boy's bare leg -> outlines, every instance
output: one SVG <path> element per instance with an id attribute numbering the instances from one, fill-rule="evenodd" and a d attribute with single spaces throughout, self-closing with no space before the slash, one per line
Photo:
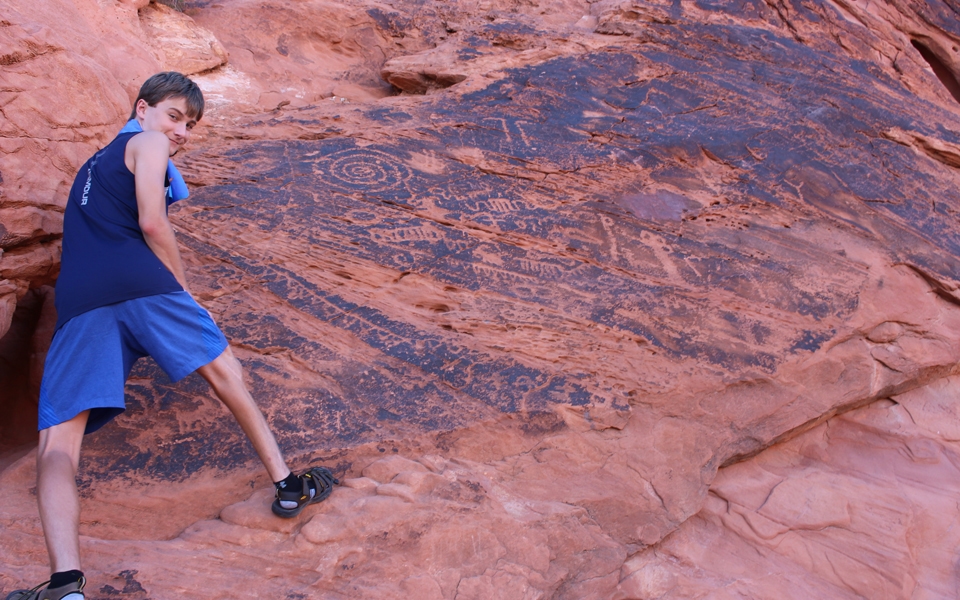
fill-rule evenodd
<path id="1" fill-rule="evenodd" d="M 89 413 L 85 411 L 68 421 L 41 431 L 37 459 L 38 503 L 41 521 L 50 559 L 52 573 L 80 569 L 79 528 L 80 507 L 76 479 L 81 445 Z"/>
<path id="2" fill-rule="evenodd" d="M 229 408 L 245 433 L 252 442 L 257 453 L 274 482 L 281 481 L 291 473 L 280 451 L 274 436 L 261 411 L 249 393 L 243 381 L 241 366 L 229 347 L 218 358 L 198 369 L 198 373 L 206 379 L 222 402 Z"/>

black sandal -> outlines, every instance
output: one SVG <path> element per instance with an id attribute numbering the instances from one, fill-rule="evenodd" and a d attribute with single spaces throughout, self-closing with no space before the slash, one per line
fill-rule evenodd
<path id="1" fill-rule="evenodd" d="M 81 577 L 78 581 L 70 583 L 58 588 L 52 588 L 46 587 L 50 582 L 45 582 L 29 590 L 17 590 L 12 592 L 6 596 L 6 600 L 36 600 L 41 597 L 45 599 L 58 600 L 71 594 L 78 595 L 83 598 L 83 589 L 86 582 L 85 578 Z"/>
<path id="2" fill-rule="evenodd" d="M 330 470 L 324 467 L 313 467 L 299 477 L 302 485 L 302 492 L 298 493 L 292 492 L 278 488 L 275 499 L 271 507 L 274 514 L 284 518 L 291 518 L 296 516 L 308 505 L 320 502 L 328 497 L 331 493 L 335 484 L 339 484 L 339 480 L 335 478 Z M 281 505 L 281 501 L 296 502 L 297 506 L 293 508 L 285 508 Z M 312 487 L 315 491 L 312 498 L 309 493 Z"/>

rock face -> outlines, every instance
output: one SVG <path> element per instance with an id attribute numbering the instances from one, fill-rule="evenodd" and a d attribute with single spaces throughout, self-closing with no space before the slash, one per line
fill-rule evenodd
<path id="1" fill-rule="evenodd" d="M 187 11 L 196 22 L 212 31 L 230 51 L 229 68 L 220 73 L 212 73 L 207 87 L 217 89 L 217 81 L 234 88 L 238 79 L 243 81 L 242 90 L 226 92 L 226 98 L 233 104 L 244 101 L 259 109 L 274 109 L 279 106 L 302 107 L 333 96 L 355 100 L 374 100 L 391 94 L 391 86 L 380 77 L 379 70 L 384 61 L 400 53 L 416 52 L 425 49 L 438 34 L 439 22 L 421 29 L 415 15 L 404 15 L 373 3 L 346 3 L 322 1 L 292 3 L 282 1 L 241 0 L 222 3 L 195 3 L 199 8 Z"/>
<path id="2" fill-rule="evenodd" d="M 171 210 L 195 292 L 225 330 L 284 449 L 298 466 L 320 461 L 334 467 L 346 485 L 295 522 L 269 515 L 269 486 L 238 429 L 196 377 L 172 385 L 152 362 L 141 362 L 128 385 L 128 412 L 85 442 L 83 541 L 88 573 L 101 594 L 137 598 L 189 596 L 189 577 L 166 568 L 171 559 L 195 569 L 221 597 L 428 598 L 951 597 L 956 543 L 950 528 L 958 416 L 955 402 L 960 351 L 960 193 L 959 27 L 953 3 L 896 3 L 526 2 L 263 3 L 195 0 L 176 13 L 157 6 L 113 7 L 143 33 L 136 50 L 160 64 L 181 60 L 165 41 L 180 26 L 198 59 L 226 55 L 228 64 L 197 75 L 211 102 L 211 126 L 198 129 L 198 146 L 179 161 L 194 194 Z M 33 452 L 26 445 L 2 458 L 3 528 L 2 591 L 45 577 L 44 550 L 31 494 Z M 56 268 L 56 210 L 16 219 L 47 224 L 0 258 L 8 297 L 53 280 Z M 122 94 L 102 92 L 114 109 L 85 144 L 103 143 L 126 116 Z M 91 55 L 119 87 L 128 91 L 138 79 L 113 70 L 108 56 Z M 14 184 L 42 195 L 25 167 L 10 177 L 3 166 L 5 195 Z M 42 149 L 51 139 L 22 129 L 23 145 Z M 69 168 L 46 202 L 62 207 Z M 22 106 L 45 89 L 20 84 Z M 37 45 L 24 32 L 11 55 Z M 18 332 L 42 353 L 43 335 Z M 10 20 L 5 30 L 34 32 Z"/>
<path id="3" fill-rule="evenodd" d="M 31 290 L 54 282 L 58 272 L 63 208 L 76 171 L 87 157 L 111 139 L 128 114 L 132 98 L 144 79 L 170 61 L 159 61 L 150 30 L 145 31 L 138 16 L 138 7 L 152 12 L 145 1 L 105 3 L 82 1 L 43 0 L 36 2 L 3 1 L 0 5 L 0 106 L 3 117 L 0 121 L 0 277 L 0 337 L 10 328 L 16 304 Z"/>
<path id="4" fill-rule="evenodd" d="M 953 598 L 960 593 L 955 573 L 956 547 L 960 542 L 954 525 L 958 475 L 957 410 L 958 378 L 952 377 L 832 419 L 788 442 L 767 450 L 753 459 L 722 469 L 713 483 L 703 509 L 661 544 L 636 554 L 624 566 L 619 598 L 693 598 L 724 589 L 729 597 L 816 598 Z"/>
<path id="5" fill-rule="evenodd" d="M 139 11 L 139 20 L 145 35 L 159 51 L 162 70 L 170 70 L 192 75 L 216 69 L 227 63 L 227 52 L 213 33 L 199 26 L 188 16 L 163 4 L 150 4 Z"/>

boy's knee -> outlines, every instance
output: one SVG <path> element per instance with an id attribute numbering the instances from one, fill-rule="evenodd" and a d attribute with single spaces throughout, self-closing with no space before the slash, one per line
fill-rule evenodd
<path id="1" fill-rule="evenodd" d="M 197 371 L 212 385 L 216 386 L 219 383 L 232 378 L 237 378 L 242 380 L 242 368 L 239 362 L 235 357 L 228 346 L 221 355 Z"/>
<path id="2" fill-rule="evenodd" d="M 242 378 L 242 366 L 240 362 L 233 353 L 231 348 L 228 346 L 222 354 L 221 356 L 224 357 L 227 363 L 235 375 Z"/>
<path id="3" fill-rule="evenodd" d="M 71 458 L 74 462 L 78 462 L 80 450 L 89 414 L 89 411 L 83 411 L 72 419 L 39 431 L 38 461 L 43 460 L 47 457 L 56 454 L 63 454 Z"/>
<path id="4" fill-rule="evenodd" d="M 78 437 L 58 432 L 52 432 L 46 436 L 46 440 L 42 435 L 37 454 L 37 465 L 42 469 L 43 465 L 56 462 L 67 461 L 72 464 L 74 469 L 78 468 L 82 436 Z"/>
<path id="5" fill-rule="evenodd" d="M 72 464 L 77 465 L 79 461 L 79 452 L 72 452 L 68 449 L 57 447 L 48 447 L 38 452 L 37 461 L 40 466 L 47 464 L 58 462 L 67 461 Z"/>

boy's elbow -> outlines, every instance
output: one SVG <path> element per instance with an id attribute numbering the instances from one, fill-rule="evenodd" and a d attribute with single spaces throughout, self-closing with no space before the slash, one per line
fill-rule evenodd
<path id="1" fill-rule="evenodd" d="M 140 229 L 143 235 L 148 238 L 154 236 L 156 232 L 156 228 L 152 221 L 143 219 L 139 219 L 139 225 Z"/>
<path id="2" fill-rule="evenodd" d="M 146 238 L 153 238 L 158 236 L 167 226 L 163 219 L 155 218 L 147 218 L 141 217 L 139 220 L 139 224 L 141 231 Z"/>

